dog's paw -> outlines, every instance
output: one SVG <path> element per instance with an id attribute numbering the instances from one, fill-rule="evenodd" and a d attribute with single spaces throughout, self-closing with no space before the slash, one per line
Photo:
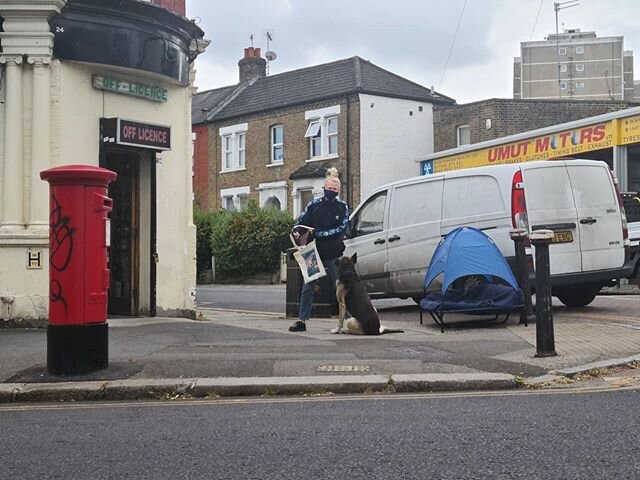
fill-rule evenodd
<path id="1" fill-rule="evenodd" d="M 337 327 L 335 328 L 331 330 L 330 329 L 330 333 L 335 334 L 339 334 L 341 331 L 341 329 Z"/>

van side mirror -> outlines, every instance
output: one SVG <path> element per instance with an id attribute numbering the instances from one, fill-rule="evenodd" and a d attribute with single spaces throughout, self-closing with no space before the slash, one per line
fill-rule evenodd
<path id="1" fill-rule="evenodd" d="M 346 231 L 345 234 L 345 238 L 348 239 L 353 238 L 353 227 L 351 222 L 350 221 L 347 225 Z"/>

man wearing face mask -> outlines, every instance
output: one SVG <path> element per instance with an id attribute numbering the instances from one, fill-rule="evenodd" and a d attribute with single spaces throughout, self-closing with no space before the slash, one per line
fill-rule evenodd
<path id="1" fill-rule="evenodd" d="M 348 225 L 349 211 L 347 204 L 338 197 L 341 184 L 336 168 L 329 168 L 325 179 L 323 196 L 316 198 L 309 203 L 298 219 L 297 224 L 313 228 L 317 249 L 328 276 L 334 289 L 337 277 L 335 260 L 343 254 L 345 247 L 343 240 Z M 300 331 L 306 331 L 306 321 L 310 317 L 315 289 L 315 283 L 311 282 L 303 286 L 300 299 L 300 305 L 299 320 L 295 322 L 289 327 L 289 331 L 295 332 Z M 294 231 L 293 236 L 297 238 L 299 234 Z"/>

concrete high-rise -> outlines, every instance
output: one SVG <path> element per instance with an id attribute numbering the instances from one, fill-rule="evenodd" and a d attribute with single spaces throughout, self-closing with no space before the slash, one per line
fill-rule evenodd
<path id="1" fill-rule="evenodd" d="M 624 51 L 624 36 L 597 37 L 595 32 L 582 32 L 578 29 L 567 29 L 562 33 L 548 35 L 544 41 L 521 42 L 521 56 L 514 58 L 514 99 L 553 99 L 634 101 L 633 60 L 633 51 Z"/>

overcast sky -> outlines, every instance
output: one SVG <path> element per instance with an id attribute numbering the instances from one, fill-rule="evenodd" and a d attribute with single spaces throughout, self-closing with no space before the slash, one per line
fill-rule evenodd
<path id="1" fill-rule="evenodd" d="M 512 98 L 513 57 L 519 56 L 520 42 L 542 39 L 555 31 L 554 0 L 325 0 L 320 2 L 309 0 L 187 0 L 187 17 L 198 19 L 207 39 L 212 41 L 206 52 L 196 60 L 196 83 L 200 91 L 235 84 L 238 80 L 238 61 L 243 55 L 243 49 L 251 45 L 250 35 L 254 36 L 253 45 L 267 51 L 266 31 L 273 33 L 269 48 L 279 57 L 269 65 L 269 73 L 274 74 L 358 55 L 379 66 L 427 87 L 433 85 L 437 91 L 464 103 L 493 97 Z M 584 31 L 595 31 L 598 37 L 624 36 L 624 50 L 633 50 L 635 55 L 635 78 L 640 79 L 640 0 L 578 0 L 579 5 L 559 11 L 559 28 L 578 28 Z"/>

